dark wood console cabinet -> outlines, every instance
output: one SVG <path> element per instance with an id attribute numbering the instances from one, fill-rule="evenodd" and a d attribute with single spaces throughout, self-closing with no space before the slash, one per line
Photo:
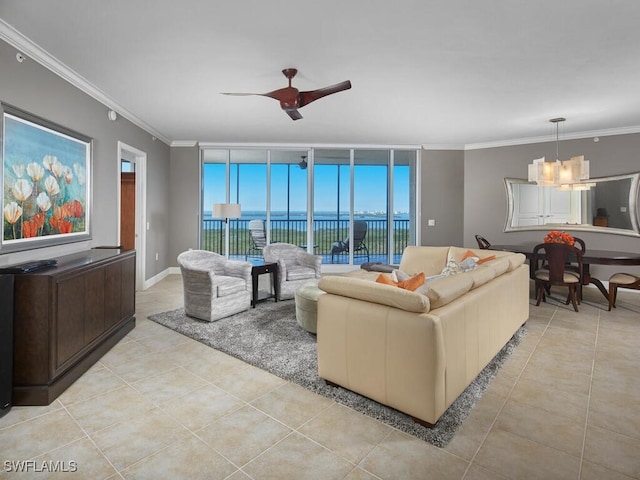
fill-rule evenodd
<path id="1" fill-rule="evenodd" d="M 123 251 L 116 249 L 93 249 L 55 258 L 58 265 L 31 273 L 15 275 L 14 312 L 14 354 L 13 405 L 48 405 L 107 352 L 114 345 L 135 327 L 135 251 Z"/>

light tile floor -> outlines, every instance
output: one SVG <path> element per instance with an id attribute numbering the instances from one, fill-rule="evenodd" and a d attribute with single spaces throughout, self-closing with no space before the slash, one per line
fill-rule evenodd
<path id="1" fill-rule="evenodd" d="M 437 448 L 174 332 L 147 319 L 147 315 L 182 306 L 181 276 L 172 275 L 137 296 L 137 327 L 51 405 L 44 407 L 16 407 L 0 421 L 0 478 L 163 479 L 346 479 L 350 480 L 467 479 L 640 479 L 640 295 L 620 291 L 619 308 L 609 313 L 598 291 L 588 290 L 580 314 L 552 299 L 538 308 L 532 304 L 527 334 L 446 449 Z M 46 467 L 75 468 L 75 473 L 50 474 L 32 471 Z M 29 473 L 17 474 L 18 462 L 32 461 Z"/>

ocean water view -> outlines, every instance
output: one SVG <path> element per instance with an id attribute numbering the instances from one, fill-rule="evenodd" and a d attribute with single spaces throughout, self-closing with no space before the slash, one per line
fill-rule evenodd
<path id="1" fill-rule="evenodd" d="M 287 213 L 286 211 L 272 211 L 270 217 L 272 221 L 290 220 L 303 221 L 307 218 L 307 211 L 291 211 Z M 386 220 L 386 212 L 354 212 L 354 219 L 369 221 L 375 221 Z M 266 219 L 266 211 L 243 211 L 240 220 Z M 337 220 L 338 216 L 337 212 L 322 211 L 314 212 L 314 220 Z M 393 220 L 409 220 L 409 212 L 394 212 Z M 339 215 L 340 221 L 345 221 L 349 219 L 349 212 L 343 210 Z M 214 220 L 211 211 L 204 211 L 204 220 Z"/>

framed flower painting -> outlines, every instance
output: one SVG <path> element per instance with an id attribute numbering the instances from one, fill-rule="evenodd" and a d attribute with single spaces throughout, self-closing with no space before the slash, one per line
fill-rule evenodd
<path id="1" fill-rule="evenodd" d="M 2 230 L 0 238 L 0 254 L 61 244 L 89 240 L 91 236 L 91 192 L 90 187 L 92 142 L 90 138 L 9 105 L 2 103 L 2 153 L 1 172 L 3 189 L 2 194 Z"/>

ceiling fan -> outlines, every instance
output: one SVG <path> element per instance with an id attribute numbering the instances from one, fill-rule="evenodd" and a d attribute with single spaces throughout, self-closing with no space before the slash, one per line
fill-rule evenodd
<path id="1" fill-rule="evenodd" d="M 289 81 L 289 86 L 266 93 L 221 93 L 225 95 L 232 95 L 241 96 L 256 95 L 269 97 L 278 100 L 282 109 L 294 120 L 298 120 L 303 118 L 298 109 L 316 100 L 325 96 L 343 91 L 351 88 L 351 82 L 347 80 L 334 85 L 310 91 L 300 91 L 291 85 L 291 82 L 297 73 L 297 69 L 293 68 L 288 68 L 281 71 Z"/>

